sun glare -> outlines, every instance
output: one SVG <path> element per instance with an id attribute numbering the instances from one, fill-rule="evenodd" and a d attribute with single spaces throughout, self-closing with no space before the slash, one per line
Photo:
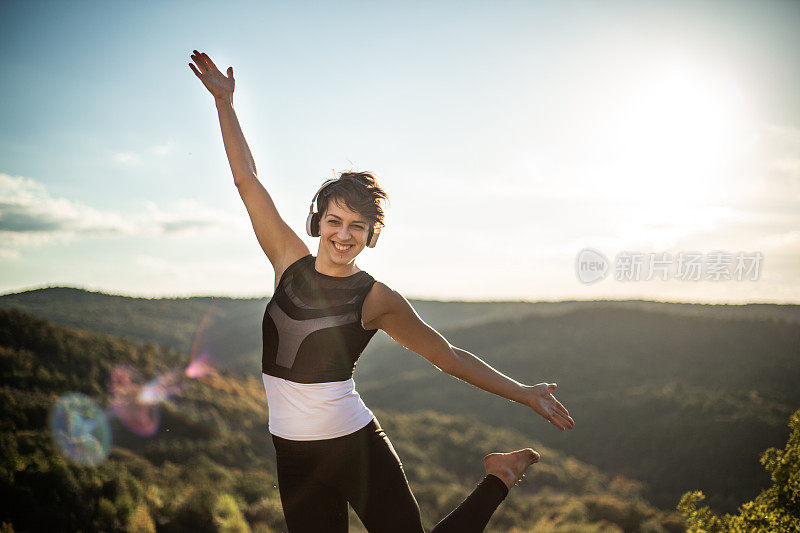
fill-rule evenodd
<path id="1" fill-rule="evenodd" d="M 663 68 L 655 75 L 632 87 L 623 107 L 615 110 L 605 131 L 607 137 L 602 141 L 608 148 L 608 182 L 617 197 L 633 204 L 648 213 L 648 223 L 674 224 L 676 214 L 716 205 L 726 184 L 725 176 L 742 154 L 743 143 L 746 137 L 746 102 L 742 92 L 733 82 L 687 64 Z"/>

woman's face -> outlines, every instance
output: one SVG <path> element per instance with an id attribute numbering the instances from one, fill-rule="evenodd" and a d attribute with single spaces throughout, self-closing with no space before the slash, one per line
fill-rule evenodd
<path id="1" fill-rule="evenodd" d="M 333 262 L 343 264 L 349 263 L 364 249 L 368 235 L 369 225 L 365 217 L 338 204 L 334 198 L 328 202 L 327 208 L 320 220 L 320 248 L 327 251 Z M 337 248 L 337 244 L 344 245 L 341 249 Z"/>

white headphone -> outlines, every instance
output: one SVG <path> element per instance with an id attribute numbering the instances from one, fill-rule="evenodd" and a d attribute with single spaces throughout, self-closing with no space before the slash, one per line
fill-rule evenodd
<path id="1" fill-rule="evenodd" d="M 307 235 L 314 237 L 319 237 L 320 235 L 319 231 L 320 213 L 315 211 L 314 205 L 321 191 L 330 184 L 339 180 L 341 178 L 332 178 L 325 181 L 316 192 L 311 202 L 309 213 L 307 217 L 306 225 Z M 366 246 L 373 249 L 377 243 L 380 233 L 380 228 L 376 229 L 373 225 L 370 225 Z"/>

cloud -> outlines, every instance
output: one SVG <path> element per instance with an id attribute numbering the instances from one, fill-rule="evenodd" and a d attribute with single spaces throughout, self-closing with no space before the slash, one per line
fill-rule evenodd
<path id="1" fill-rule="evenodd" d="M 132 152 L 118 152 L 111 155 L 113 160 L 118 163 L 125 164 L 125 165 L 138 163 L 140 162 L 140 158 L 136 153 Z"/>
<path id="2" fill-rule="evenodd" d="M 0 260 L 16 260 L 21 258 L 21 254 L 18 250 L 12 249 L 8 249 L 0 248 Z"/>
<path id="3" fill-rule="evenodd" d="M 189 260 L 181 262 L 167 260 L 162 257 L 145 254 L 139 254 L 134 259 L 134 263 L 139 267 L 165 278 L 179 278 L 183 280 L 194 280 L 200 282 L 211 279 L 259 277 L 264 275 L 263 263 L 249 263 L 234 259 L 222 258 L 215 260 L 204 259 L 195 261 Z"/>
<path id="4" fill-rule="evenodd" d="M 767 125 L 760 131 L 751 157 L 742 167 L 740 179 L 743 185 L 739 202 L 745 209 L 771 211 L 777 209 L 793 214 L 797 213 L 797 204 L 800 200 L 800 128 L 772 125 Z"/>
<path id="5" fill-rule="evenodd" d="M 69 242 L 76 239 L 101 237 L 108 238 L 182 236 L 244 229 L 241 219 L 200 204 L 193 200 L 181 200 L 163 209 L 152 202 L 147 203 L 143 212 L 130 214 L 111 210 L 99 210 L 81 203 L 64 198 L 54 198 L 49 195 L 45 186 L 30 178 L 0 174 L 0 259 L 17 259 L 21 256 L 20 248 L 31 246 L 39 246 L 53 242 Z"/>
<path id="6" fill-rule="evenodd" d="M 576 251 L 586 246 L 593 246 L 609 254 L 625 249 L 649 252 L 692 250 L 707 252 L 717 249 L 749 253 L 759 251 L 766 257 L 767 269 L 797 283 L 797 269 L 800 259 L 800 213 L 797 206 L 800 201 L 800 145 L 800 129 L 764 123 L 757 131 L 756 140 L 739 159 L 737 168 L 725 176 L 717 200 L 698 204 L 674 202 L 666 213 L 653 209 L 651 205 L 627 206 L 620 210 L 617 218 L 611 217 L 588 239 L 584 232 L 565 242 Z M 578 199 L 569 206 L 579 203 Z"/>
<path id="7" fill-rule="evenodd" d="M 112 160 L 117 163 L 124 165 L 136 165 L 145 162 L 155 156 L 159 158 L 163 157 L 171 153 L 175 147 L 175 142 L 171 139 L 161 144 L 152 146 L 140 152 L 132 151 L 124 151 L 112 153 Z"/>
<path id="8" fill-rule="evenodd" d="M 175 146 L 174 141 L 170 140 L 165 143 L 161 145 L 154 146 L 151 150 L 154 154 L 161 156 L 165 156 L 172 152 Z"/>

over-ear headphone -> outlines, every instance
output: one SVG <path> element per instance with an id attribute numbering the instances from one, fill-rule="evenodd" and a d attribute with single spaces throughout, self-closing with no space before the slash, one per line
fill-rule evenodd
<path id="1" fill-rule="evenodd" d="M 330 184 L 339 180 L 341 178 L 332 178 L 326 180 L 320 187 L 315 194 L 311 202 L 309 213 L 307 217 L 306 225 L 307 235 L 314 237 L 319 237 L 320 235 L 319 231 L 320 213 L 315 210 L 314 205 L 321 191 Z M 374 226 L 370 225 L 366 246 L 373 249 L 377 243 L 380 233 L 380 229 L 376 230 Z"/>

